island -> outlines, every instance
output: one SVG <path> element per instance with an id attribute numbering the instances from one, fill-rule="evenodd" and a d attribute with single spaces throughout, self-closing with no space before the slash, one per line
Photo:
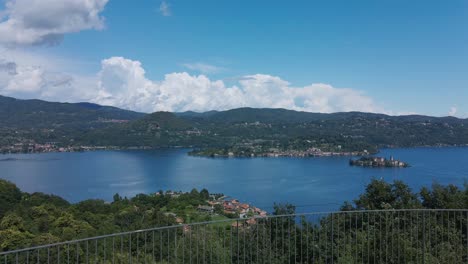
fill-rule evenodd
<path id="1" fill-rule="evenodd" d="M 391 159 L 387 159 L 382 157 L 362 157 L 359 159 L 355 160 L 351 159 L 349 163 L 351 166 L 372 167 L 379 167 L 390 168 L 395 167 L 402 168 L 409 167 L 409 164 L 405 162 L 398 160 L 394 159 L 392 155 L 390 158 Z"/>

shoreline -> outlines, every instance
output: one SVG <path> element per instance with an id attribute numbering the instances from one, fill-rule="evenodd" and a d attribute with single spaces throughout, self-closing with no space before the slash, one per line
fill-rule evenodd
<path id="1" fill-rule="evenodd" d="M 90 152 L 113 151 L 130 151 L 134 150 L 138 151 L 147 150 L 149 151 L 163 149 L 181 149 L 194 150 L 194 146 L 169 146 L 151 147 L 147 146 L 141 147 L 135 147 L 99 146 L 92 147 L 86 146 L 87 147 L 80 150 L 66 150 L 62 151 L 57 149 L 55 150 L 27 152 L 0 152 L 0 156 L 12 155 L 31 154 L 67 153 L 79 153 Z M 251 156 L 245 155 L 215 155 L 214 157 L 207 155 L 191 154 L 188 151 L 187 155 L 194 157 L 209 158 L 310 158 L 333 157 L 350 157 L 365 156 L 358 154 L 345 154 L 337 153 L 330 155 L 296 155 L 298 156 L 290 155 L 273 155 L 276 153 L 269 153 Z M 397 146 L 393 147 L 385 146 L 387 147 L 378 148 L 377 152 L 367 154 L 368 156 L 377 154 L 384 150 L 408 149 L 441 148 L 468 148 L 468 144 L 463 145 L 433 145 L 405 147 L 399 147 Z M 74 147 L 66 147 L 70 149 Z"/>

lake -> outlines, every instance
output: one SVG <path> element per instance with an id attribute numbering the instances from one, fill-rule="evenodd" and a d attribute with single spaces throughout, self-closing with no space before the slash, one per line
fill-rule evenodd
<path id="1" fill-rule="evenodd" d="M 221 158 L 217 159 L 187 156 L 187 149 L 164 149 L 148 151 L 105 151 L 74 153 L 18 154 L 0 155 L 0 177 L 12 181 L 24 191 L 50 193 L 58 195 L 72 202 L 93 198 L 98 198 L 110 201 L 115 193 L 129 197 L 141 193 L 151 193 L 161 190 L 176 190 L 189 191 L 193 188 L 207 188 L 210 192 L 223 193 L 270 211 L 274 202 L 289 202 L 295 204 L 300 212 L 337 210 L 343 202 L 357 198 L 373 177 L 378 179 L 382 178 L 387 181 L 402 180 L 416 190 L 423 186 L 431 186 L 434 182 L 462 186 L 468 178 L 468 148 L 431 148 L 385 149 L 378 156 L 393 157 L 410 163 L 411 168 L 365 168 L 349 166 L 347 157 L 293 158 Z"/>

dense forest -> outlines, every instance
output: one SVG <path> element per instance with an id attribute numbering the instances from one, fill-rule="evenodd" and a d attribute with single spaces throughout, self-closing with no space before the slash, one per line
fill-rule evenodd
<path id="1" fill-rule="evenodd" d="M 447 146 L 466 146 L 468 142 L 468 120 L 451 117 L 434 117 L 414 115 L 404 116 L 392 116 L 380 114 L 353 112 L 327 114 L 302 112 L 282 109 L 264 109 L 242 108 L 225 111 L 211 111 L 203 113 L 186 112 L 182 113 L 158 112 L 150 114 L 137 113 L 112 107 L 103 106 L 87 103 L 72 104 L 47 102 L 38 100 L 20 100 L 0 96 L 0 152 L 36 152 L 54 150 L 59 147 L 70 147 L 70 150 L 79 150 L 81 146 L 97 146 L 122 149 L 129 148 L 186 147 L 222 154 L 232 152 L 246 155 L 280 151 L 302 151 L 313 149 L 336 152 L 364 152 L 375 153 L 381 147 Z M 48 144 L 48 146 L 36 148 L 35 144 Z"/>
<path id="2" fill-rule="evenodd" d="M 176 197 L 140 194 L 132 198 L 122 198 L 117 193 L 109 203 L 99 200 L 87 200 L 72 205 L 58 196 L 35 193 L 31 194 L 22 192 L 12 183 L 0 180 L 0 251 L 6 251 L 25 247 L 105 234 L 163 226 L 174 226 L 174 228 L 143 232 L 138 236 L 122 236 L 100 240 L 92 244 L 93 250 L 90 259 L 105 263 L 104 258 L 126 264 L 131 258 L 134 263 L 145 260 L 149 263 L 162 263 L 181 262 L 189 258 L 206 263 L 266 263 L 308 262 L 327 263 L 333 260 L 337 263 L 361 262 L 378 263 L 409 263 L 424 258 L 427 263 L 467 263 L 467 210 L 454 210 L 468 208 L 468 185 L 461 189 L 453 185 L 443 186 L 435 184 L 430 188 L 423 188 L 416 193 L 400 181 L 389 183 L 379 180 L 371 180 L 365 192 L 352 202 L 345 202 L 341 208 L 341 213 L 329 214 L 315 214 L 280 217 L 275 216 L 295 214 L 295 206 L 288 204 L 276 204 L 271 216 L 253 220 L 226 220 L 213 224 L 196 225 L 188 229 L 176 222 L 175 214 L 184 219 L 186 223 L 212 220 L 214 216 L 193 211 L 197 205 L 206 203 L 209 196 L 208 190 L 194 191 Z M 68 255 L 72 262 L 85 259 L 85 244 L 76 243 L 67 248 L 53 248 L 52 260 Z M 427 211 L 418 209 L 431 209 L 443 208 L 447 211 Z M 37 252 L 39 258 L 46 257 L 45 252 Z M 108 246 L 116 243 L 119 251 Z"/>

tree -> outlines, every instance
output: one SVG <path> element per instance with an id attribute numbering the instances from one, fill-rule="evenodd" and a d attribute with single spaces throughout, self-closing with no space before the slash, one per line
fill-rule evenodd
<path id="1" fill-rule="evenodd" d="M 388 183 L 383 180 L 378 180 L 374 179 L 367 185 L 365 194 L 360 195 L 358 199 L 354 201 L 358 209 L 366 209 L 371 210 L 384 209 L 388 209 L 393 204 L 394 198 L 392 192 L 392 186 Z"/>
<path id="2" fill-rule="evenodd" d="M 117 193 L 115 195 L 114 193 L 113 200 L 114 203 L 122 201 L 122 197 Z"/>
<path id="3" fill-rule="evenodd" d="M 5 180 L 0 179 L 0 218 L 2 218 L 5 214 L 8 211 L 15 207 L 15 205 L 19 203 L 21 201 L 22 195 L 21 191 L 17 187 L 17 186 L 10 182 Z"/>
<path id="4" fill-rule="evenodd" d="M 4 230 L 9 229 L 21 231 L 24 231 L 24 220 L 19 216 L 13 213 L 5 216 L 0 223 L 0 229 Z"/>
<path id="5" fill-rule="evenodd" d="M 209 194 L 208 190 L 204 188 L 204 190 L 203 188 L 200 192 L 200 195 L 202 199 L 207 200 L 209 199 Z"/>

